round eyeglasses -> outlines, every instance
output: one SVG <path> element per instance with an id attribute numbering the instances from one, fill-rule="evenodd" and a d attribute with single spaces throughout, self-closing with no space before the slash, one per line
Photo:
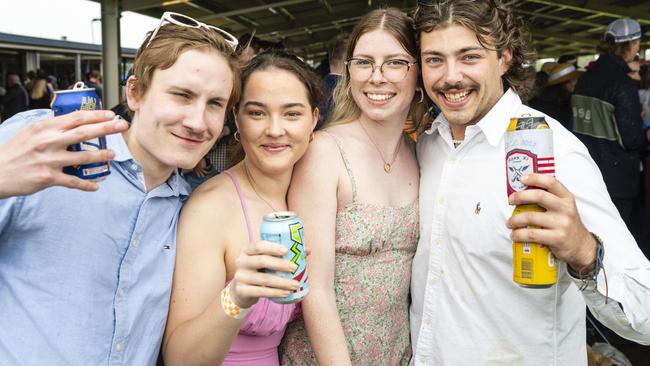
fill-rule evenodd
<path id="1" fill-rule="evenodd" d="M 390 59 L 383 62 L 379 67 L 380 72 L 385 79 L 390 82 L 398 82 L 404 80 L 409 71 L 411 66 L 415 65 L 418 62 L 411 62 L 401 59 Z M 351 79 L 358 81 L 366 81 L 370 79 L 374 73 L 377 66 L 373 60 L 361 58 L 351 58 L 345 62 Z"/>

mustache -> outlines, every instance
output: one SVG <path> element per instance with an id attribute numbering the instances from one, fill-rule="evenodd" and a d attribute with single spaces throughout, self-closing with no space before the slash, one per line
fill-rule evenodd
<path id="1" fill-rule="evenodd" d="M 460 81 L 453 84 L 447 83 L 445 83 L 441 86 L 435 86 L 431 88 L 435 92 L 443 92 L 441 93 L 447 92 L 451 90 L 461 90 L 470 88 L 477 89 L 478 89 L 478 85 L 472 83 L 471 85 L 469 84 L 464 83 Z"/>
<path id="2" fill-rule="evenodd" d="M 196 140 L 204 141 L 209 140 L 212 138 L 212 134 L 211 134 L 207 132 L 200 133 L 184 127 L 179 135 L 185 138 Z"/>

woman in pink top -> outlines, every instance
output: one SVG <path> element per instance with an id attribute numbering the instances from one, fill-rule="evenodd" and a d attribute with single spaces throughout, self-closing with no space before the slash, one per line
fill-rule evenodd
<path id="1" fill-rule="evenodd" d="M 293 264 L 278 257 L 287 252 L 283 246 L 259 240 L 259 228 L 263 215 L 276 211 L 287 210 L 286 196 L 294 165 L 306 151 L 319 115 L 317 106 L 322 98 L 318 77 L 308 66 L 294 56 L 284 53 L 272 52 L 258 55 L 242 69 L 242 97 L 236 108 L 236 134 L 245 155 L 243 160 L 227 171 L 207 181 L 195 191 L 181 212 L 178 230 L 177 256 L 168 323 L 162 347 L 166 366 L 207 364 L 271 366 L 279 363 L 277 349 L 286 327 L 296 308 L 294 304 L 282 305 L 269 301 L 269 297 L 285 297 L 298 286 L 298 282 L 258 271 L 265 268 L 291 272 Z"/>

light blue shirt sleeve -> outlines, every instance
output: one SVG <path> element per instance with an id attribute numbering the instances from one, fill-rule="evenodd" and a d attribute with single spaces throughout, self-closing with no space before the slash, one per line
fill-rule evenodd
<path id="1" fill-rule="evenodd" d="M 53 112 L 48 109 L 36 109 L 20 113 L 3 122 L 0 126 L 0 144 L 4 144 L 23 128 L 35 122 L 45 119 L 54 117 Z M 11 198 L 0 199 L 0 236 L 11 227 L 12 219 L 17 216 L 19 209 L 22 204 L 24 197 L 9 197 Z"/>
<path id="2" fill-rule="evenodd" d="M 49 109 L 35 109 L 16 114 L 9 119 L 3 122 L 0 126 L 0 144 L 4 144 L 19 131 L 23 128 L 38 121 L 54 117 L 53 111 Z"/>

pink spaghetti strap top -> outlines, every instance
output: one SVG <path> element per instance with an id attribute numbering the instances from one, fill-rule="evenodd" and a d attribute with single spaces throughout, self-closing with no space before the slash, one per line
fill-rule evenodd
<path id="1" fill-rule="evenodd" d="M 292 319 L 297 308 L 295 304 L 277 304 L 266 298 L 260 298 L 247 314 L 238 334 L 221 366 L 279 366 L 278 347 L 283 336 L 288 322 Z M 230 177 L 237 192 L 241 205 L 248 233 L 249 241 L 253 241 L 255 237 L 249 217 L 248 208 L 236 176 L 231 172 L 227 170 L 223 172 Z"/>
<path id="2" fill-rule="evenodd" d="M 224 173 L 229 176 L 234 185 L 238 195 L 244 216 L 245 223 L 247 228 L 249 241 L 253 241 L 253 237 L 254 238 L 250 221 L 246 202 L 243 196 L 240 185 L 236 177 L 233 173 L 228 170 L 224 171 Z"/>

